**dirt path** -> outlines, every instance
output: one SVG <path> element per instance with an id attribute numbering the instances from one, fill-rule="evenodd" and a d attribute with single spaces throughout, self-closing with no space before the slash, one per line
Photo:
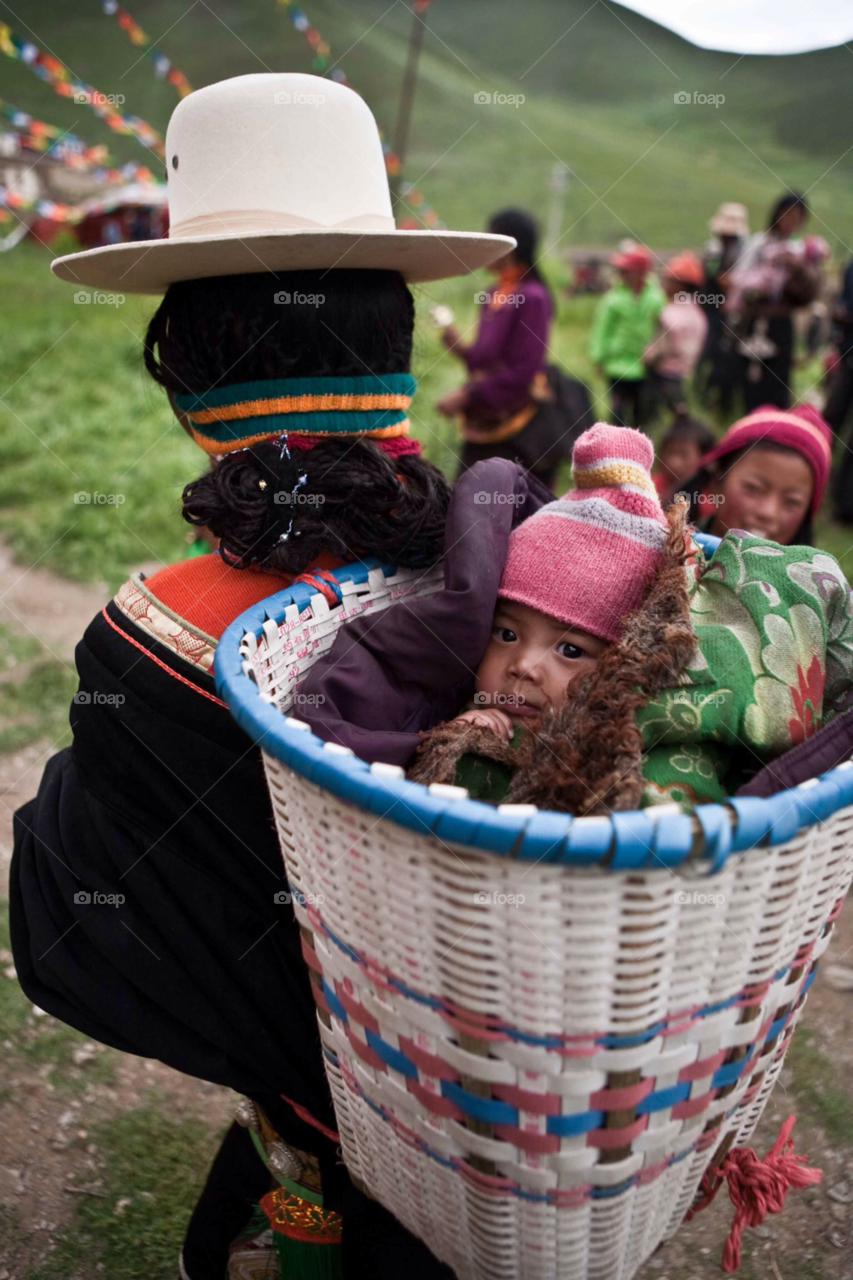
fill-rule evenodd
<path id="1" fill-rule="evenodd" d="M 79 1193 L 116 1198 L 120 1189 L 104 1182 L 97 1143 L 90 1142 L 90 1126 L 122 1115 L 141 1104 L 153 1086 L 163 1096 L 169 1117 L 196 1116 L 213 1131 L 220 1131 L 232 1112 L 235 1098 L 229 1091 L 180 1075 L 160 1063 L 111 1052 L 113 1067 L 107 1083 L 97 1079 L 101 1048 L 79 1039 L 66 1073 L 78 1088 L 75 1097 L 53 1084 L 57 1077 L 50 1062 L 17 1068 L 0 1098 L 0 1212 L 12 1211 L 19 1226 L 5 1248 L 0 1230 L 0 1280 L 25 1280 L 30 1267 L 40 1276 L 72 1214 Z M 761 1155 L 769 1149 L 789 1112 L 798 1112 L 795 1148 L 824 1170 L 822 1186 L 791 1194 L 784 1214 L 745 1234 L 740 1280 L 853 1280 L 853 1123 L 853 1082 L 849 1068 L 853 1031 L 853 994 L 830 990 L 824 975 L 831 962 L 853 964 L 853 907 L 848 902 L 810 996 L 793 1051 L 752 1143 Z M 106 601 L 107 590 L 70 583 L 39 567 L 24 572 L 0 546 L 0 622 L 21 634 L 34 633 L 57 658 L 68 661 L 89 620 Z M 714 1204 L 685 1227 L 640 1272 L 637 1280 L 697 1280 L 720 1275 L 720 1254 L 734 1211 L 723 1190 Z M 0 757 L 0 887 L 5 891 L 11 845 L 11 813 L 34 792 L 53 744 L 41 743 Z M 32 1013 L 21 1040 L 36 1040 L 45 1022 Z M 0 954 L 0 983 L 14 979 L 9 955 Z"/>
<path id="2" fill-rule="evenodd" d="M 39 566 L 27 570 L 15 563 L 8 548 L 0 542 L 0 624 L 18 634 L 36 637 L 52 655 L 73 667 L 74 649 L 90 620 L 108 599 L 107 587 L 88 587 L 68 581 Z M 0 894 L 5 897 L 11 846 L 11 817 L 15 809 L 36 792 L 45 761 L 51 753 L 51 743 L 32 745 L 18 752 L 0 753 Z"/>
<path id="3" fill-rule="evenodd" d="M 130 1111 L 156 1091 L 170 1117 L 194 1116 L 218 1133 L 233 1114 L 236 1096 L 228 1090 L 185 1076 L 155 1061 L 109 1051 L 110 1072 L 97 1072 L 102 1047 L 80 1039 L 71 1052 L 71 1065 L 55 1071 L 50 1061 L 31 1068 L 28 1061 L 0 1073 L 5 1087 L 0 1097 L 0 1208 L 14 1216 L 15 1228 L 4 1233 L 0 1220 L 0 1280 L 24 1280 L 29 1268 L 44 1266 L 74 1210 L 79 1188 L 90 1187 L 92 1195 L 113 1195 L 99 1178 L 100 1151 L 90 1140 L 90 1128 Z M 74 649 L 89 622 L 110 597 L 106 586 L 92 587 L 69 582 L 38 566 L 28 571 L 15 563 L 6 547 L 0 545 L 0 624 L 19 634 L 36 636 L 54 657 L 73 666 Z M 48 741 L 0 755 L 0 898 L 6 898 L 12 846 L 12 812 L 37 792 L 42 771 L 55 747 Z M 27 1046 L 55 1023 L 32 1013 L 20 1037 Z M 0 953 L 0 982 L 15 980 L 9 952 Z M 53 1083 L 62 1075 L 60 1088 Z"/>

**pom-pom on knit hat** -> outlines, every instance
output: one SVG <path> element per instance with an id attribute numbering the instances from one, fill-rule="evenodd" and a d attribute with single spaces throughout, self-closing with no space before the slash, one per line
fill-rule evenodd
<path id="1" fill-rule="evenodd" d="M 654 457 L 652 442 L 640 431 L 598 423 L 579 437 L 573 449 L 572 472 L 574 487 L 561 498 L 546 505 L 516 528 L 512 535 L 498 596 L 519 602 L 607 641 L 615 641 L 621 634 L 623 617 L 640 603 L 649 580 L 662 562 L 668 527 L 650 472 Z"/>

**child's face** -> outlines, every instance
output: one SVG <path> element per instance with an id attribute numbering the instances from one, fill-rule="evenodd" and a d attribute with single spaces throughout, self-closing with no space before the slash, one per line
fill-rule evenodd
<path id="1" fill-rule="evenodd" d="M 800 454 L 757 448 L 747 452 L 737 460 L 722 480 L 719 490 L 721 500 L 710 531 L 722 537 L 730 529 L 739 529 L 786 546 L 792 542 L 809 508 L 813 491 L 813 477 L 809 465 Z"/>
<path id="2" fill-rule="evenodd" d="M 631 268 L 629 269 L 620 269 L 619 274 L 623 283 L 629 287 L 633 292 L 638 293 L 643 289 L 646 278 L 646 271 L 643 269 Z"/>
<path id="3" fill-rule="evenodd" d="M 606 642 L 584 631 L 567 628 L 564 623 L 526 605 L 513 601 L 499 599 L 494 617 L 492 636 L 476 674 L 475 703 L 497 707 L 515 719 L 517 723 L 526 723 L 548 707 L 564 701 L 568 683 L 575 676 L 594 667 L 599 654 L 607 647 Z"/>
<path id="4" fill-rule="evenodd" d="M 658 454 L 659 462 L 667 480 L 677 486 L 693 477 L 698 469 L 701 452 L 696 442 L 691 440 L 674 440 L 662 446 Z"/>

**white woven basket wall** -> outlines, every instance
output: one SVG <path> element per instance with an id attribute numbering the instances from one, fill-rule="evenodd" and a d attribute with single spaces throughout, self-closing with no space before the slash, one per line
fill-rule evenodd
<path id="1" fill-rule="evenodd" d="M 674 870 L 663 865 L 632 871 L 518 860 L 422 834 L 332 794 L 282 762 L 272 751 L 264 755 L 276 821 L 312 978 L 343 1150 L 349 1171 L 465 1280 L 627 1280 L 684 1218 L 709 1162 L 748 1140 L 772 1089 L 808 989 L 853 872 L 853 807 L 847 806 L 782 843 L 734 852 L 714 874 L 700 856 Z M 344 608 L 331 611 L 321 596 L 243 640 L 243 672 L 253 671 L 261 699 L 288 710 L 293 685 L 332 640 L 342 612 L 385 607 L 413 575 L 371 581 L 344 593 Z M 450 806 L 468 803 L 457 788 L 429 788 Z M 385 783 L 401 771 L 375 764 L 371 774 Z M 434 575 L 415 583 L 417 594 L 441 584 Z M 571 829 L 597 824 L 610 819 L 581 819 Z"/>

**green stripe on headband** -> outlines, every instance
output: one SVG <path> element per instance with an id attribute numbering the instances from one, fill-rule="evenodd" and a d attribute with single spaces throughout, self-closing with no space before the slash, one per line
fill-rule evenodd
<path id="1" fill-rule="evenodd" d="M 262 435 L 280 435 L 284 433 L 296 433 L 308 435 L 356 435 L 379 432 L 408 420 L 406 409 L 357 412 L 351 411 L 321 411 L 263 414 L 226 422 L 218 421 L 198 425 L 190 420 L 195 436 L 220 445 Z"/>
<path id="2" fill-rule="evenodd" d="M 180 411 L 189 414 L 246 403 L 305 396 L 311 397 L 332 395 L 384 397 L 388 396 L 413 398 L 417 383 L 411 373 L 392 373 L 379 375 L 369 374 L 351 377 L 309 377 L 260 380 L 212 388 L 202 394 L 175 394 L 174 401 Z"/>

